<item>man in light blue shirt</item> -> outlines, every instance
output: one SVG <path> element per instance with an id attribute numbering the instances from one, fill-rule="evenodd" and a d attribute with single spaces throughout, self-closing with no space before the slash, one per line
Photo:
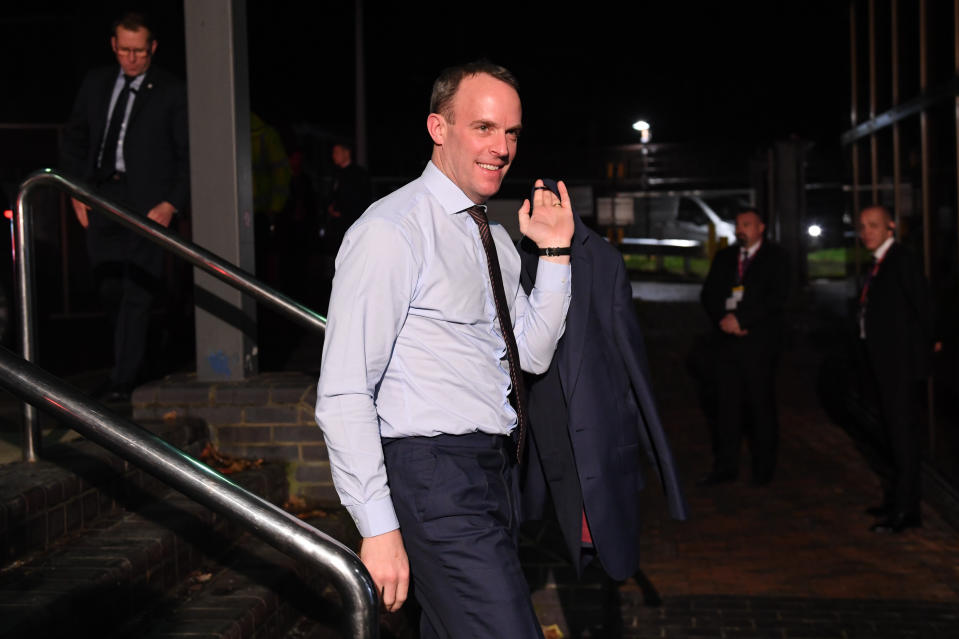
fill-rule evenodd
<path id="1" fill-rule="evenodd" d="M 516 152 L 522 114 L 516 81 L 508 70 L 482 61 L 445 70 L 434 84 L 427 127 L 434 144 L 431 160 L 421 177 L 373 204 L 347 233 L 338 253 L 317 395 L 316 417 L 326 440 L 335 486 L 363 538 L 360 553 L 388 610 L 397 610 L 406 599 L 411 572 L 416 596 L 423 609 L 421 637 L 542 637 L 518 558 L 517 460 L 510 435 L 517 431 L 517 414 L 510 402 L 511 380 L 505 337 L 498 321 L 491 275 L 479 224 L 468 210 L 489 200 L 498 190 Z M 570 297 L 569 247 L 574 225 L 567 190 L 560 182 L 558 197 L 544 187 L 518 211 L 520 230 L 544 253 L 533 291 L 527 296 L 520 285 L 520 259 L 506 231 L 497 224 L 490 225 L 521 369 L 536 373 L 546 371 L 563 330 Z"/>

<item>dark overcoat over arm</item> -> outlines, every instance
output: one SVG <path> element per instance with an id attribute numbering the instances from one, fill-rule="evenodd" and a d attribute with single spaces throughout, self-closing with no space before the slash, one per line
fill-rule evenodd
<path id="1" fill-rule="evenodd" d="M 630 284 L 621 254 L 575 217 L 572 257 L 572 297 L 565 331 L 547 373 L 528 377 L 531 441 L 529 467 L 524 486 L 528 512 L 537 512 L 548 487 L 574 566 L 579 569 L 581 515 L 585 507 L 595 548 L 606 572 L 614 579 L 626 579 L 638 569 L 638 538 L 640 527 L 639 490 L 644 486 L 643 457 L 649 460 L 665 493 L 670 514 L 677 519 L 686 519 L 687 511 L 669 444 L 660 420 L 650 382 L 644 340 L 634 309 Z M 527 291 L 532 289 L 538 262 L 536 247 L 527 240 L 519 244 L 523 261 L 522 284 Z"/>

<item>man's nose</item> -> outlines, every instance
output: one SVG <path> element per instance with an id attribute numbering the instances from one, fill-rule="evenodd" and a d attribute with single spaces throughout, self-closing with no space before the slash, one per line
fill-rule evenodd
<path id="1" fill-rule="evenodd" d="M 503 157 L 509 155 L 510 143 L 509 136 L 506 132 L 495 134 L 491 142 L 491 150 L 495 155 Z"/>

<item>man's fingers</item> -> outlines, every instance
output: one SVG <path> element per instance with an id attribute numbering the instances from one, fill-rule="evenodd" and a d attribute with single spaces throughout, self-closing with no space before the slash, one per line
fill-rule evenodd
<path id="1" fill-rule="evenodd" d="M 542 179 L 537 179 L 534 184 L 532 207 L 534 211 L 544 204 L 545 195 L 548 191 L 544 184 Z"/>
<path id="2" fill-rule="evenodd" d="M 526 231 L 529 225 L 529 216 L 531 208 L 531 204 L 529 199 L 524 199 L 524 202 L 518 212 L 518 217 L 519 227 L 521 235 L 526 235 Z"/>
<path id="3" fill-rule="evenodd" d="M 408 575 L 406 579 L 401 579 L 396 588 L 395 608 L 392 610 L 398 610 L 405 602 L 408 596 L 409 584 Z"/>
<path id="4" fill-rule="evenodd" d="M 558 180 L 557 183 L 557 188 L 559 195 L 560 202 L 563 207 L 570 207 L 570 200 L 567 188 L 562 180 Z"/>
<path id="5" fill-rule="evenodd" d="M 88 213 L 89 207 L 85 204 L 77 199 L 71 198 L 72 207 L 79 222 L 83 228 L 87 228 L 89 223 Z"/>

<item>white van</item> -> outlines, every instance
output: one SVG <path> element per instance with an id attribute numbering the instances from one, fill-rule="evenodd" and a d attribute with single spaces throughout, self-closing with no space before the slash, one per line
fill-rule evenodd
<path id="1" fill-rule="evenodd" d="M 748 192 L 708 194 L 704 192 L 686 193 L 668 192 L 664 193 L 642 192 L 629 194 L 620 194 L 611 198 L 598 198 L 597 203 L 597 221 L 600 225 L 625 227 L 625 236 L 630 237 L 663 240 L 689 240 L 705 245 L 708 241 L 710 224 L 714 225 L 716 241 L 724 238 L 729 245 L 735 242 L 735 214 L 739 207 L 751 201 Z"/>

